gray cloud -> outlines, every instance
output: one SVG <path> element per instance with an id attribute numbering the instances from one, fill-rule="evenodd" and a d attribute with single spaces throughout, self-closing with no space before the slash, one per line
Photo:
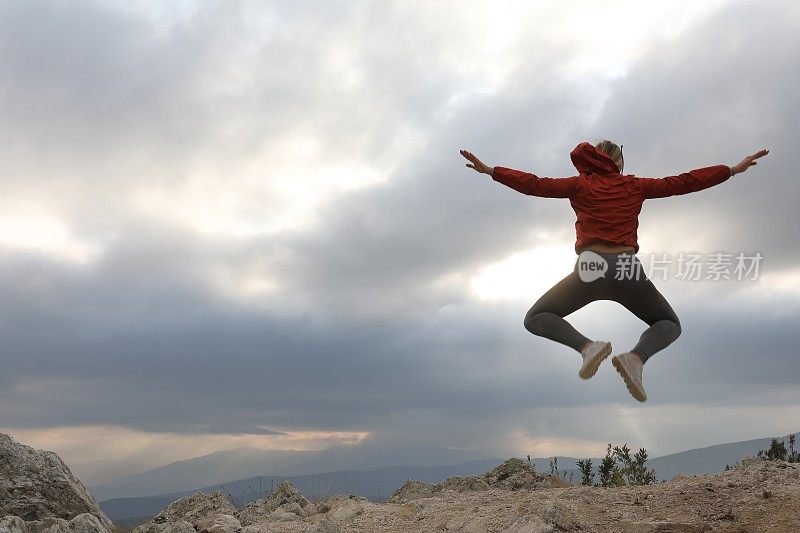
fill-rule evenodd
<path id="1" fill-rule="evenodd" d="M 433 52 L 448 36 L 382 5 L 318 3 L 319 10 L 284 3 L 262 8 L 272 23 L 261 34 L 248 25 L 257 6 L 214 2 L 184 21 L 158 28 L 149 17 L 88 2 L 66 8 L 58 4 L 5 4 L 0 15 L 0 58 L 8 68 L 0 84 L 0 102 L 10 113 L 0 126 L 9 192 L 36 197 L 57 211 L 81 236 L 114 235 L 98 262 L 82 267 L 6 247 L 0 256 L 0 326 L 5 348 L 0 376 L 0 427 L 117 424 L 148 431 L 274 434 L 288 428 L 373 431 L 382 438 L 412 441 L 433 435 L 452 444 L 504 447 L 509 431 L 520 426 L 556 436 L 592 439 L 627 431 L 624 420 L 612 419 L 607 427 L 577 430 L 590 412 L 630 401 L 617 376 L 606 368 L 590 384 L 576 380 L 577 354 L 524 332 L 520 305 L 474 301 L 461 287 L 435 284 L 448 274 L 472 275 L 478 268 L 543 242 L 533 230 L 543 230 L 573 243 L 573 216 L 567 201 L 527 198 L 465 168 L 458 149 L 466 146 L 493 164 L 530 169 L 544 176 L 574 175 L 568 153 L 577 142 L 602 134 L 625 144 L 627 172 L 654 177 L 717 163 L 732 164 L 763 145 L 773 151 L 758 167 L 713 190 L 644 204 L 640 237 L 644 249 L 651 238 L 680 249 L 683 236 L 701 232 L 706 245 L 764 252 L 774 270 L 796 267 L 797 236 L 774 229 L 796 227 L 793 200 L 799 192 L 788 162 L 797 116 L 797 50 L 790 44 L 800 18 L 793 6 L 728 5 L 671 41 L 654 43 L 625 76 L 612 83 L 600 117 L 591 122 L 591 86 L 606 83 L 598 74 L 579 86 L 554 74 L 571 51 L 565 47 L 518 65 L 499 93 L 474 97 L 443 115 L 450 97 L 471 82 Z M 403 129 L 425 132 L 424 145 L 379 184 L 338 195 L 318 207 L 313 228 L 235 239 L 203 234 L 144 212 L 133 198 L 138 191 L 184 183 L 199 166 L 233 189 L 243 183 L 224 169 L 299 130 L 323 136 L 324 153 L 389 165 Z M 755 320 L 753 309 L 768 310 L 773 303 L 742 296 L 743 306 L 714 305 L 742 289 L 734 284 L 695 289 L 670 283 L 662 287 L 684 322 L 684 337 L 648 365 L 648 393 L 664 407 L 758 405 L 766 388 L 773 403 L 798 390 L 800 363 L 792 354 L 799 302 L 788 296 L 784 318 Z M 209 279 L 215 267 L 241 275 L 250 268 L 279 279 L 279 287 L 254 306 L 224 298 Z M 644 325 L 619 310 L 600 315 L 596 303 L 572 317 L 581 329 L 635 342 Z M 360 81 L 351 86 L 338 82 L 343 73 L 326 54 L 335 43 L 352 45 Z M 262 192 L 242 205 L 253 212 L 277 208 L 281 201 Z M 534 408 L 541 425 L 524 422 Z"/>
<path id="2" fill-rule="evenodd" d="M 733 165 L 762 148 L 771 149 L 770 154 L 747 172 L 711 190 L 685 196 L 646 202 L 642 215 L 642 233 L 666 233 L 665 229 L 674 226 L 676 247 L 684 234 L 701 232 L 708 244 L 724 250 L 762 251 L 772 268 L 796 267 L 800 242 L 797 232 L 780 230 L 797 226 L 796 210 L 791 206 L 800 186 L 794 174 L 793 147 L 797 143 L 796 125 L 800 111 L 800 100 L 794 88 L 800 81 L 800 54 L 792 36 L 800 19 L 798 5 L 779 2 L 768 3 L 772 12 L 762 14 L 754 3 L 740 2 L 726 4 L 711 18 L 674 41 L 653 43 L 636 67 L 612 86 L 613 96 L 609 98 L 597 123 L 615 134 L 625 146 L 626 168 L 640 176 L 660 177 L 715 164 Z"/>

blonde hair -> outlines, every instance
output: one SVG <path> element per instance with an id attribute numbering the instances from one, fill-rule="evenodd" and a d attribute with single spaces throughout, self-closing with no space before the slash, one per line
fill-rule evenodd
<path id="1" fill-rule="evenodd" d="M 619 146 L 610 140 L 601 140 L 595 147 L 610 156 L 618 168 L 621 174 L 624 165 L 624 160 L 622 152 L 622 145 Z"/>

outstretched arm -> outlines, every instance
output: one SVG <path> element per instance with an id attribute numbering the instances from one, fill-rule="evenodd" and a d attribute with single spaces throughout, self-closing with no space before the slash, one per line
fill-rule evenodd
<path id="1" fill-rule="evenodd" d="M 645 198 L 659 198 L 690 193 L 706 189 L 724 182 L 734 175 L 744 172 L 751 166 L 756 165 L 755 159 L 762 157 L 767 154 L 769 150 L 761 150 L 745 158 L 736 166 L 718 165 L 693 170 L 679 175 L 662 178 L 636 178 L 641 186 Z"/>
<path id="2" fill-rule="evenodd" d="M 500 166 L 491 167 L 481 162 L 478 158 L 468 151 L 461 149 L 460 153 L 471 162 L 465 166 L 472 168 L 478 172 L 488 174 L 496 181 L 512 188 L 524 194 L 543 197 L 558 198 L 568 198 L 574 193 L 578 177 L 560 178 L 539 177 L 531 173 Z"/>

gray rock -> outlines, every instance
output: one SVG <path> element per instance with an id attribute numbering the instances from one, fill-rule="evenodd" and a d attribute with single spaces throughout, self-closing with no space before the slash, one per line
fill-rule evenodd
<path id="1" fill-rule="evenodd" d="M 159 533 L 194 533 L 196 531 L 191 523 L 185 520 L 177 521 L 165 524 L 160 524 L 163 528 Z"/>
<path id="2" fill-rule="evenodd" d="M 283 508 L 279 508 L 274 511 L 272 515 L 274 519 L 285 522 L 291 522 L 300 520 L 300 517 L 294 513 L 285 511 Z"/>
<path id="3" fill-rule="evenodd" d="M 48 518 L 56 518 L 71 520 L 84 513 L 90 513 L 96 517 L 105 530 L 110 530 L 114 527 L 83 483 L 74 476 L 67 465 L 53 451 L 43 451 L 18 443 L 9 435 L 0 433 L 0 516 L 15 515 L 26 521 L 38 521 Z"/>
<path id="4" fill-rule="evenodd" d="M 543 509 L 542 514 L 543 518 L 544 518 L 555 526 L 555 528 L 561 531 L 569 531 L 583 529 L 577 518 L 571 511 L 562 507 L 557 503 L 548 505 Z"/>
<path id="5" fill-rule="evenodd" d="M 152 521 L 137 528 L 142 533 L 196 533 L 193 524 L 185 520 L 178 520 L 173 522 L 155 523 Z"/>
<path id="6" fill-rule="evenodd" d="M 311 533 L 341 533 L 341 529 L 336 525 L 327 520 L 323 520 L 318 522 L 316 526 L 311 530 Z"/>
<path id="7" fill-rule="evenodd" d="M 746 456 L 741 461 L 741 467 L 747 467 L 755 465 L 764 464 L 764 460 L 758 457 Z"/>
<path id="8" fill-rule="evenodd" d="M 269 496 L 251 503 L 237 513 L 239 520 L 243 526 L 251 525 L 267 519 L 277 509 L 285 504 L 291 503 L 295 503 L 301 508 L 306 510 L 306 515 L 316 511 L 315 506 L 312 510 L 312 504 L 288 481 L 282 481 Z"/>
<path id="9" fill-rule="evenodd" d="M 300 517 L 306 517 L 310 514 L 296 502 L 288 502 L 278 507 L 285 512 L 292 513 Z M 306 507 L 309 508 L 313 506 L 311 505 Z"/>
<path id="10" fill-rule="evenodd" d="M 96 516 L 90 513 L 83 513 L 73 518 L 67 525 L 67 533 L 105 533 L 108 531 Z"/>
<path id="11" fill-rule="evenodd" d="M 28 533 L 28 529 L 24 520 L 17 516 L 13 515 L 7 515 L 0 519 L 0 533 Z"/>
<path id="12" fill-rule="evenodd" d="M 405 483 L 392 494 L 386 501 L 390 503 L 401 503 L 420 498 L 431 497 L 433 494 L 434 485 L 429 483 L 408 479 Z"/>
<path id="13" fill-rule="evenodd" d="M 359 515 L 364 512 L 365 503 L 369 501 L 363 497 L 352 495 L 346 497 L 338 496 L 333 497 L 328 501 L 332 508 L 328 512 L 328 518 L 333 521 L 338 522 L 346 522 Z"/>
<path id="14" fill-rule="evenodd" d="M 40 520 L 27 522 L 28 532 L 31 533 L 66 533 L 68 525 L 68 521 L 60 518 L 53 518 L 51 517 Z"/>
<path id="15" fill-rule="evenodd" d="M 512 490 L 527 487 L 533 487 L 544 480 L 544 476 L 538 475 L 537 474 L 531 464 L 524 460 L 517 458 L 510 458 L 482 476 L 489 486 Z"/>
<path id="16" fill-rule="evenodd" d="M 170 504 L 167 508 L 163 510 L 150 521 L 143 524 L 134 529 L 132 533 L 166 533 L 162 525 L 186 521 L 194 528 L 201 519 L 214 515 L 236 515 L 236 509 L 221 491 L 216 491 L 210 494 L 206 493 L 197 493 L 180 499 Z M 178 528 L 183 526 L 173 525 Z"/>
<path id="17" fill-rule="evenodd" d="M 483 476 L 453 476 L 448 478 L 443 482 L 435 484 L 433 487 L 433 492 L 438 492 L 444 490 L 452 490 L 457 492 L 474 491 L 483 491 L 488 490 L 491 488 Z"/>
<path id="18" fill-rule="evenodd" d="M 238 519 L 233 516 L 226 514 L 216 514 L 212 515 L 208 515 L 200 519 L 196 522 L 195 527 L 198 533 L 237 533 L 241 531 L 242 527 Z"/>
<path id="19" fill-rule="evenodd" d="M 108 531 L 98 518 L 94 515 L 90 513 L 82 513 L 69 521 L 59 518 L 55 518 L 51 517 L 36 521 L 24 522 L 26 529 L 22 532 L 33 533 L 108 533 Z M 0 526 L 0 532 L 4 529 Z M 14 517 L 20 520 L 18 517 Z"/>

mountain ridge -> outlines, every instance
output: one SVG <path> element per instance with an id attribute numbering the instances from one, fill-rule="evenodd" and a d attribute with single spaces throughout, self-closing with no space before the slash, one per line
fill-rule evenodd
<path id="1" fill-rule="evenodd" d="M 325 476 L 335 487 L 350 484 L 350 493 L 365 497 L 372 501 L 379 501 L 409 479 L 432 483 L 440 482 L 451 476 L 475 475 L 504 461 L 502 457 L 465 461 L 458 464 L 427 466 L 407 466 L 391 465 L 371 470 L 359 471 L 346 469 L 320 473 L 312 473 L 293 476 L 265 476 L 276 484 L 286 479 L 307 495 L 315 492 L 314 483 L 320 484 L 319 476 Z M 668 481 L 678 474 L 693 475 L 711 474 L 724 470 L 726 465 L 732 466 L 744 456 L 755 454 L 768 446 L 773 436 L 756 439 L 731 442 L 687 450 L 649 459 L 648 466 L 656 470 L 657 478 Z M 244 495 L 231 493 L 233 499 L 243 504 L 256 500 L 253 487 L 258 480 L 258 475 L 245 478 L 185 490 L 134 498 L 111 498 L 100 501 L 101 508 L 114 520 L 144 517 L 156 513 L 177 498 L 200 492 L 212 492 L 224 485 L 231 491 L 238 488 L 244 491 Z M 560 472 L 573 473 L 574 481 L 579 480 L 580 474 L 574 466 L 578 457 L 558 456 Z M 530 458 L 535 470 L 547 472 L 551 458 Z M 595 467 L 599 464 L 600 458 L 591 458 Z M 375 487 L 380 487 L 380 494 L 376 494 Z"/>

